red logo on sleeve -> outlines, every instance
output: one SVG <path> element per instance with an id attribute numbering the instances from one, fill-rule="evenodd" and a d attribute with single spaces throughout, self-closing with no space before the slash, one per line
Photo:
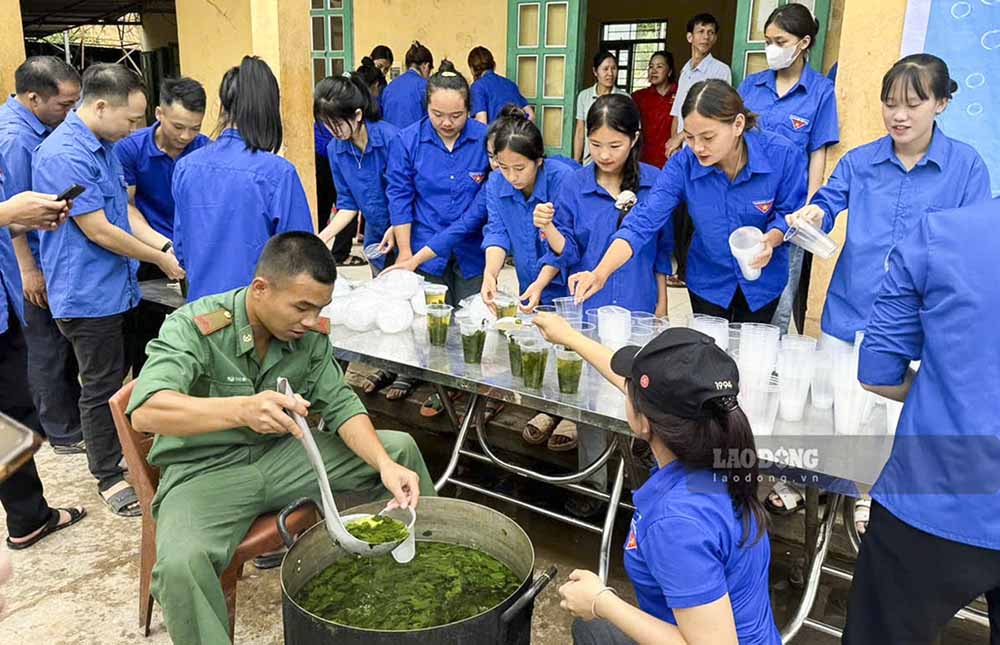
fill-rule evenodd
<path id="1" fill-rule="evenodd" d="M 486 175 L 484 173 L 468 172 L 469 176 L 476 184 L 481 184 L 485 178 Z"/>
<path id="2" fill-rule="evenodd" d="M 634 529 L 630 530 L 628 539 L 625 548 L 627 550 L 635 550 L 637 547 L 637 541 Z"/>
<path id="3" fill-rule="evenodd" d="M 789 118 L 791 122 L 793 129 L 798 130 L 809 125 L 810 121 L 804 118 L 794 115 L 790 115 Z"/>
<path id="4" fill-rule="evenodd" d="M 774 202 L 773 198 L 770 200 L 760 200 L 752 202 L 756 209 L 760 211 L 762 214 L 766 214 L 772 209 Z"/>

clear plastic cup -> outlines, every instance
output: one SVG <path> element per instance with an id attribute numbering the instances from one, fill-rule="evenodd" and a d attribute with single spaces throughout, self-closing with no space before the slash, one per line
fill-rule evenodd
<path id="1" fill-rule="evenodd" d="M 741 323 L 731 323 L 728 325 L 729 333 L 729 339 L 727 351 L 728 354 L 735 359 L 739 354 L 741 331 Z"/>
<path id="2" fill-rule="evenodd" d="M 559 389 L 561 394 L 577 394 L 579 390 L 579 385 L 583 369 L 583 359 L 578 353 L 560 345 L 555 346 L 557 374 Z"/>
<path id="3" fill-rule="evenodd" d="M 556 307 L 552 305 L 537 305 L 532 312 L 536 314 L 541 313 L 558 313 Z"/>
<path id="4" fill-rule="evenodd" d="M 729 321 L 724 318 L 701 314 L 693 314 L 689 327 L 712 337 L 717 345 L 724 351 L 728 349 L 729 341 Z"/>
<path id="5" fill-rule="evenodd" d="M 444 285 L 432 283 L 425 283 L 423 289 L 425 297 L 425 302 L 428 306 L 438 304 L 445 304 L 448 287 Z"/>
<path id="6" fill-rule="evenodd" d="M 834 367 L 834 350 L 825 347 L 817 352 L 811 384 L 811 403 L 814 408 L 826 410 L 832 408 L 834 403 L 833 381 Z"/>
<path id="7" fill-rule="evenodd" d="M 776 326 L 759 323 L 742 323 L 740 331 L 739 365 L 741 384 L 760 385 L 768 381 L 777 363 L 780 330 Z"/>
<path id="8" fill-rule="evenodd" d="M 799 421 L 803 418 L 807 401 L 816 359 L 816 351 L 807 345 L 793 343 L 788 346 L 783 345 L 780 351 L 778 365 L 778 372 L 780 380 L 780 415 L 783 420 L 790 421 Z"/>
<path id="9" fill-rule="evenodd" d="M 374 243 L 368 245 L 364 247 L 363 252 L 364 255 L 367 259 L 372 260 L 382 257 L 385 253 L 381 248 L 381 243 Z"/>
<path id="10" fill-rule="evenodd" d="M 772 375 L 762 382 L 750 385 L 742 383 L 738 397 L 741 406 L 749 421 L 754 435 L 759 436 L 772 435 L 779 408 L 780 390 L 778 377 Z"/>
<path id="11" fill-rule="evenodd" d="M 638 323 L 633 325 L 631 335 L 628 343 L 642 347 L 658 335 L 653 328 L 654 327 L 644 324 Z"/>
<path id="12" fill-rule="evenodd" d="M 750 265 L 757 256 L 764 251 L 763 233 L 755 227 L 745 226 L 736 229 L 729 237 L 729 244 L 732 255 L 736 258 L 744 278 L 751 281 L 758 279 L 762 273 L 760 268 L 751 268 Z"/>
<path id="13" fill-rule="evenodd" d="M 544 379 L 549 351 L 551 344 L 538 336 L 527 336 L 518 339 L 521 357 L 521 375 L 526 388 L 541 389 Z"/>
<path id="14" fill-rule="evenodd" d="M 427 306 L 427 325 L 429 341 L 432 346 L 445 346 L 447 342 L 448 329 L 450 325 L 453 307 L 446 304 L 431 304 Z"/>
<path id="15" fill-rule="evenodd" d="M 789 227 L 784 236 L 784 241 L 794 244 L 822 259 L 831 259 L 840 246 L 820 229 L 808 221 L 801 219 L 796 225 Z"/>
<path id="16" fill-rule="evenodd" d="M 590 308 L 585 310 L 584 315 L 584 321 L 595 325 L 595 327 L 597 326 L 599 321 L 598 316 L 598 308 Z"/>
<path id="17" fill-rule="evenodd" d="M 508 294 L 500 292 L 495 295 L 493 304 L 496 308 L 496 312 L 497 318 L 515 317 L 517 313 L 517 300 L 512 296 Z"/>
<path id="18" fill-rule="evenodd" d="M 585 336 L 591 339 L 596 339 L 597 337 L 595 324 L 587 322 L 574 320 L 569 320 L 568 322 L 573 329 L 580 332 Z"/>
<path id="19" fill-rule="evenodd" d="M 568 320 L 583 320 L 583 313 L 582 304 L 578 304 L 574 302 L 574 297 L 568 296 L 553 299 L 553 304 L 556 309 L 556 313 Z"/>
<path id="20" fill-rule="evenodd" d="M 632 331 L 631 313 L 626 309 L 613 305 L 598 308 L 598 332 L 602 343 L 609 346 L 627 343 Z"/>
<path id="21" fill-rule="evenodd" d="M 460 324 L 460 328 L 463 352 L 463 359 L 466 364 L 481 364 L 483 352 L 486 340 L 486 328 L 481 321 L 463 320 Z"/>
<path id="22" fill-rule="evenodd" d="M 855 352 L 844 351 L 836 353 L 834 362 L 833 383 L 834 432 L 838 435 L 862 435 L 865 416 L 874 400 L 873 395 L 865 390 L 857 380 L 857 356 Z"/>
<path id="23" fill-rule="evenodd" d="M 638 324 L 644 324 L 648 326 L 652 326 L 652 322 L 657 318 L 653 313 L 638 311 L 631 311 L 631 317 L 633 325 Z"/>
<path id="24" fill-rule="evenodd" d="M 507 334 L 507 341 L 509 361 L 512 376 L 516 378 L 520 378 L 522 374 L 521 372 L 522 364 L 520 349 L 520 342 L 521 338 L 534 337 L 540 338 L 539 334 L 532 330 L 525 330 L 521 331 L 511 332 Z"/>

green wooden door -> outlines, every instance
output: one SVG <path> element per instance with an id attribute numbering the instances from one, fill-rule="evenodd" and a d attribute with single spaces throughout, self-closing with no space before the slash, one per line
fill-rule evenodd
<path id="1" fill-rule="evenodd" d="M 764 50 L 764 23 L 772 11 L 779 6 L 787 4 L 791 0 L 739 0 L 735 28 L 732 64 L 734 82 L 737 86 L 747 75 L 767 69 L 767 65 Z M 810 64 L 818 71 L 822 71 L 824 45 L 830 12 L 830 0 L 797 0 L 811 9 L 820 22 L 820 28 L 810 54 Z"/>
<path id="2" fill-rule="evenodd" d="M 508 0 L 507 61 L 507 77 L 515 82 L 536 113 L 536 120 L 543 134 L 547 154 L 572 155 L 572 145 L 580 49 L 577 43 L 582 42 L 581 32 L 586 0 Z"/>
<path id="3" fill-rule="evenodd" d="M 340 75 L 347 71 L 353 71 L 353 49 L 352 0 L 311 0 L 310 12 L 312 31 L 312 41 L 311 52 L 312 56 L 314 85 L 327 76 Z"/>

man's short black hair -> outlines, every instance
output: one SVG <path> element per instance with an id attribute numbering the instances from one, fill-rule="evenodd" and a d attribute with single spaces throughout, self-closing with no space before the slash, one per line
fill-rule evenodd
<path id="1" fill-rule="evenodd" d="M 195 80 L 187 77 L 169 78 L 163 80 L 160 87 L 160 104 L 165 107 L 172 105 L 176 102 L 190 112 L 203 114 L 206 110 L 206 92 L 202 84 Z"/>
<path id="2" fill-rule="evenodd" d="M 47 99 L 59 93 L 59 83 L 70 82 L 79 85 L 81 81 L 79 73 L 71 66 L 61 59 L 53 56 L 33 56 L 26 59 L 15 71 L 15 94 L 24 94 L 30 92 L 38 93 L 42 98 Z"/>
<path id="3" fill-rule="evenodd" d="M 323 284 L 333 285 L 337 276 L 336 264 L 329 250 L 319 237 L 308 232 L 294 231 L 280 234 L 271 238 L 265 246 L 258 261 L 255 271 L 255 277 L 263 277 L 272 280 L 279 280 L 293 278 L 302 274 L 307 274 L 314 280 Z"/>
<path id="4" fill-rule="evenodd" d="M 699 13 L 693 17 L 687 22 L 686 29 L 686 33 L 694 33 L 695 28 L 700 25 L 709 25 L 714 26 L 717 33 L 719 32 L 719 22 L 711 13 Z"/>
<path id="5" fill-rule="evenodd" d="M 92 64 L 84 71 L 82 79 L 82 95 L 83 103 L 88 104 L 94 101 L 103 99 L 114 105 L 121 105 L 128 102 L 129 96 L 136 92 L 145 92 L 145 87 L 140 76 L 122 65 L 108 63 Z"/>

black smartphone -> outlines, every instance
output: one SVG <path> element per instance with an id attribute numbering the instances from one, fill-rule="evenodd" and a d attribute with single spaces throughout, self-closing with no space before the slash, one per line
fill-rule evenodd
<path id="1" fill-rule="evenodd" d="M 29 459 L 37 450 L 41 443 L 41 437 L 23 425 L 0 413 L 0 483 L 8 477 Z"/>
<path id="2" fill-rule="evenodd" d="M 83 185 L 75 184 L 57 196 L 56 201 L 62 201 L 74 199 L 87 190 Z"/>

